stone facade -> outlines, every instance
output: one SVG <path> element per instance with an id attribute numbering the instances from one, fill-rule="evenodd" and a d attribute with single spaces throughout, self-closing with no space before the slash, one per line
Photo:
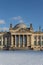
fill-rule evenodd
<path id="1" fill-rule="evenodd" d="M 27 49 L 38 50 L 43 50 L 43 31 L 42 33 L 39 28 L 39 31 L 35 32 L 31 23 L 29 29 L 24 23 L 20 23 L 18 24 L 15 26 L 13 28 L 11 23 L 10 25 L 9 32 L 0 32 L 0 49 L 10 49 L 8 50 L 13 49 L 13 50 L 18 49 L 25 49 L 23 50 Z"/>

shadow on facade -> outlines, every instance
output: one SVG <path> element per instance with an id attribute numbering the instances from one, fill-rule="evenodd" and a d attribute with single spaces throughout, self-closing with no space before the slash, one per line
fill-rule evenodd
<path id="1" fill-rule="evenodd" d="M 4 42 L 3 40 L 3 45 L 4 45 L 3 49 L 9 50 L 11 43 L 11 33 L 9 32 L 5 32 L 5 34 L 3 36 Z"/>

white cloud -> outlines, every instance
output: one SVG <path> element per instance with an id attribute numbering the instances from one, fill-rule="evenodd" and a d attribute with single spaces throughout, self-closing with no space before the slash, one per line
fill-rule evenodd
<path id="1" fill-rule="evenodd" d="M 25 22 L 23 20 L 19 20 L 20 23 Z"/>
<path id="2" fill-rule="evenodd" d="M 10 29 L 6 27 L 5 28 L 4 26 L 3 31 L 8 31 Z"/>
<path id="3" fill-rule="evenodd" d="M 8 31 L 10 29 L 7 27 L 2 27 L 4 28 L 0 28 L 0 31 Z M 0 20 L 0 24 L 5 24 L 5 20 Z"/>
<path id="4" fill-rule="evenodd" d="M 18 17 L 13 17 L 10 19 L 14 20 L 18 20 L 20 23 L 24 22 L 21 16 L 16 16 Z"/>
<path id="5" fill-rule="evenodd" d="M 21 18 L 21 16 L 17 16 L 17 17 L 10 18 L 13 20 L 20 20 Z"/>
<path id="6" fill-rule="evenodd" d="M 3 27 L 5 28 L 0 28 L 0 31 L 8 31 L 10 29 L 7 27 Z"/>
<path id="7" fill-rule="evenodd" d="M 5 24 L 5 21 L 4 20 L 0 20 L 0 24 Z"/>

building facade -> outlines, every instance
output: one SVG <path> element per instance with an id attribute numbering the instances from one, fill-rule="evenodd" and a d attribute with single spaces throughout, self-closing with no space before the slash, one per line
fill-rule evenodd
<path id="1" fill-rule="evenodd" d="M 0 32 L 0 49 L 10 49 L 8 50 L 13 49 L 13 50 L 18 49 L 26 49 L 39 50 L 43 50 L 43 32 L 40 31 L 40 29 L 39 27 L 39 31 L 35 32 L 31 23 L 29 29 L 24 23 L 20 23 L 18 24 L 13 27 L 11 23 L 10 25 L 9 32 Z"/>

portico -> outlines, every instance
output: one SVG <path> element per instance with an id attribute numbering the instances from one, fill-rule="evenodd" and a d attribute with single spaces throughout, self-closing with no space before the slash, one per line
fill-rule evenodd
<path id="1" fill-rule="evenodd" d="M 15 47 L 27 47 L 31 46 L 31 42 L 30 44 L 31 38 L 30 40 L 31 36 L 32 35 L 22 35 L 18 34 L 20 35 L 12 35 L 11 38 L 11 45 Z"/>

